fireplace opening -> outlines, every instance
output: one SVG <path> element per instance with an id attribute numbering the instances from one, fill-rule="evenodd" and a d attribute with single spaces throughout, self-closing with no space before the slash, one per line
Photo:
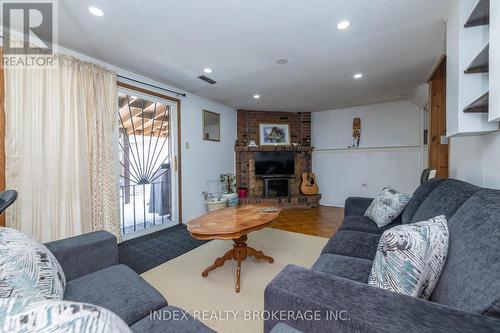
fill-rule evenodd
<path id="1" fill-rule="evenodd" d="M 274 197 L 290 197 L 290 178 L 264 178 L 264 196 L 269 198 Z"/>

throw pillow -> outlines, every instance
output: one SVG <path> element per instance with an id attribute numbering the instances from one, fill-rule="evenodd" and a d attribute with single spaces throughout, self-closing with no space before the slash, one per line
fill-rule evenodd
<path id="1" fill-rule="evenodd" d="M 389 224 L 401 214 L 411 198 L 411 195 L 405 194 L 397 191 L 389 187 L 385 187 L 382 191 L 372 202 L 365 212 L 364 216 L 369 218 L 375 222 L 379 228 L 383 227 Z"/>
<path id="2" fill-rule="evenodd" d="M 59 263 L 52 253 L 41 243 L 29 236 L 19 231 L 10 228 L 0 227 L 0 273 L 0 298 L 9 297 L 35 297 L 45 299 L 63 299 L 66 282 L 64 273 Z"/>
<path id="3" fill-rule="evenodd" d="M 130 328 L 114 313 L 104 308 L 93 305 L 81 303 L 65 301 L 46 300 L 33 302 L 28 299 L 14 298 L 5 298 L 0 300 L 0 332 L 36 332 L 69 333 L 77 332 L 82 333 L 106 333 L 110 332 L 131 333 Z"/>
<path id="4" fill-rule="evenodd" d="M 397 226 L 388 230 L 383 233 L 379 242 L 368 283 L 369 285 L 411 296 L 428 299 L 437 283 L 447 257 L 449 236 L 446 218 L 442 215 L 426 221 Z"/>

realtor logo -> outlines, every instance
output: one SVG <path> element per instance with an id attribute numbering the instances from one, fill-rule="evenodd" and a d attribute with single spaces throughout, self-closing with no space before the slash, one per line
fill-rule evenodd
<path id="1" fill-rule="evenodd" d="M 52 64 L 54 51 L 56 27 L 55 20 L 57 17 L 55 13 L 56 5 L 53 1 L 2 1 L 3 41 L 4 66 L 31 66 L 38 67 Z"/>

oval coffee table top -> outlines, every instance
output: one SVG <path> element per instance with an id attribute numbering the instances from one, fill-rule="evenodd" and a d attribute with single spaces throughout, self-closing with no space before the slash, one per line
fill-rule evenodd
<path id="1" fill-rule="evenodd" d="M 194 238 L 203 240 L 216 239 L 237 239 L 247 234 L 252 231 L 262 229 L 268 226 L 279 216 L 281 209 L 267 205 L 242 205 L 244 206 L 231 207 L 225 208 L 211 212 L 188 222 L 188 230 Z"/>

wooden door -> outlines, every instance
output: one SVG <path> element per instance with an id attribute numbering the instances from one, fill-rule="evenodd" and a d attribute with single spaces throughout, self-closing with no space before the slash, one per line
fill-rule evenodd
<path id="1" fill-rule="evenodd" d="M 429 148 L 429 167 L 437 170 L 437 177 L 442 178 L 448 178 L 449 166 L 449 145 L 446 136 L 446 59 L 444 56 L 429 79 L 430 99 L 429 97 L 430 111 L 429 117 L 430 121 L 429 128 L 430 133 Z"/>

